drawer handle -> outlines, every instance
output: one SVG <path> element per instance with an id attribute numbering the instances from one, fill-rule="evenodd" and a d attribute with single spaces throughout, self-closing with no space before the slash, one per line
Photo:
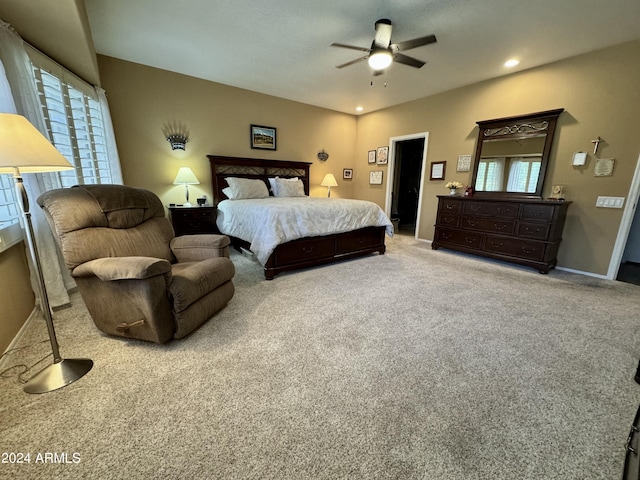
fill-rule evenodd
<path id="1" fill-rule="evenodd" d="M 360 244 L 364 244 L 366 239 L 364 238 L 366 237 L 359 237 L 357 240 L 358 243 Z"/>
<path id="2" fill-rule="evenodd" d="M 471 209 L 472 211 L 477 212 L 481 210 L 482 208 L 482 206 L 473 206 L 472 204 Z"/>
<path id="3" fill-rule="evenodd" d="M 466 243 L 471 245 L 472 244 L 476 243 L 476 239 L 474 238 L 465 237 L 465 239 Z"/>
<path id="4" fill-rule="evenodd" d="M 533 214 L 533 216 L 538 217 L 542 216 L 544 214 L 544 210 L 540 210 L 532 212 Z"/>
<path id="5" fill-rule="evenodd" d="M 452 236 L 453 235 L 443 232 L 442 234 L 442 238 L 446 240 L 451 238 Z"/>
<path id="6" fill-rule="evenodd" d="M 474 227 L 478 225 L 479 222 L 477 221 L 467 220 L 468 227 L 469 226 Z"/>
<path id="7" fill-rule="evenodd" d="M 491 245 L 496 248 L 503 247 L 504 245 L 504 243 L 503 242 L 499 242 L 491 241 Z"/>
<path id="8" fill-rule="evenodd" d="M 444 221 L 446 223 L 451 223 L 455 222 L 456 219 L 452 218 L 445 218 Z"/>
<path id="9" fill-rule="evenodd" d="M 535 247 L 533 248 L 528 248 L 524 246 L 523 245 L 522 250 L 523 252 L 527 254 L 531 254 L 535 252 L 536 252 L 537 249 Z"/>
<path id="10" fill-rule="evenodd" d="M 446 204 L 445 207 L 449 210 L 450 210 L 454 209 L 454 205 L 450 204 Z"/>
<path id="11" fill-rule="evenodd" d="M 524 227 L 525 232 L 528 233 L 540 233 L 541 229 L 539 228 L 532 229 L 528 227 Z"/>
<path id="12" fill-rule="evenodd" d="M 495 223 L 494 225 L 495 229 L 500 231 L 505 229 L 506 228 L 506 224 L 499 224 Z"/>
<path id="13" fill-rule="evenodd" d="M 498 207 L 497 210 L 498 213 L 501 214 L 506 214 L 510 212 L 512 210 L 509 208 L 504 208 Z"/>
<path id="14" fill-rule="evenodd" d="M 313 250 L 313 246 L 305 246 L 301 249 L 306 253 L 311 253 Z"/>

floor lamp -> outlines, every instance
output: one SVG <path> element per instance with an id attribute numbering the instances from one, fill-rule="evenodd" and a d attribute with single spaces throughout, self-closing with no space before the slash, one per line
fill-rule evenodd
<path id="1" fill-rule="evenodd" d="M 46 322 L 53 355 L 53 362 L 31 378 L 24 387 L 26 393 L 46 393 L 63 387 L 79 379 L 91 370 L 93 363 L 91 359 L 65 359 L 61 358 L 54 328 L 51 310 L 46 290 L 40 261 L 35 241 L 28 198 L 20 173 L 49 172 L 74 168 L 42 134 L 24 117 L 19 115 L 1 113 L 0 118 L 0 173 L 12 173 L 22 211 L 30 254 L 36 271 L 41 306 Z"/>

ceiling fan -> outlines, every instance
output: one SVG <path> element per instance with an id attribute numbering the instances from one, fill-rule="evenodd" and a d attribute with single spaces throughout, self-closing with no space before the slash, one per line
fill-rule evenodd
<path id="1" fill-rule="evenodd" d="M 394 61 L 406 65 L 417 68 L 424 66 L 427 63 L 400 53 L 400 52 L 437 42 L 435 35 L 429 35 L 422 37 L 393 44 L 391 43 L 392 23 L 389 19 L 381 19 L 375 22 L 375 27 L 376 33 L 370 48 L 361 47 L 338 43 L 332 43 L 331 46 L 367 52 L 365 56 L 337 66 L 336 68 L 343 68 L 367 59 L 369 66 L 374 70 L 374 75 L 379 75 Z"/>

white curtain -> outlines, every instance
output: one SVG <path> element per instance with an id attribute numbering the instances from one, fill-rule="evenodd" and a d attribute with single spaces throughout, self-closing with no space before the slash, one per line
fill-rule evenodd
<path id="1" fill-rule="evenodd" d="M 117 184 L 123 184 L 122 172 L 118 154 L 114 131 L 107 99 L 105 92 L 101 87 L 94 87 L 100 104 L 101 112 L 103 119 L 103 124 L 105 135 L 105 141 L 109 160 L 112 183 Z"/>
<path id="2" fill-rule="evenodd" d="M 526 178 L 529 166 L 527 162 L 523 162 L 521 158 L 511 158 L 509 173 L 507 188 L 507 192 L 524 192 L 525 188 Z"/>
<path id="3" fill-rule="evenodd" d="M 29 199 L 29 209 L 31 213 L 38 251 L 42 266 L 46 289 L 51 306 L 58 306 L 70 303 L 67 289 L 76 285 L 66 268 L 62 266 L 53 235 L 41 209 L 36 205 L 36 200 L 40 194 L 49 189 L 61 187 L 56 174 L 24 174 L 23 178 Z M 25 49 L 23 41 L 10 25 L 0 21 L 0 58 L 4 65 L 6 78 L 10 86 L 17 113 L 26 117 L 45 137 L 49 139 L 38 96 L 37 89 L 32 71 L 31 63 Z M 35 273 L 28 253 L 32 287 L 35 293 L 39 289 Z"/>

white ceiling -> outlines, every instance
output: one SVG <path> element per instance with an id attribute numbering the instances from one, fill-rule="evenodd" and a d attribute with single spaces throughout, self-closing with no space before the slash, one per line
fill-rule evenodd
<path id="1" fill-rule="evenodd" d="M 473 83 L 631 40 L 640 38 L 640 1 L 636 0 L 394 0 L 262 0 L 85 0 L 97 53 L 258 92 L 353 114 L 357 106 L 363 106 L 365 113 Z M 375 33 L 374 22 L 386 17 L 394 23 L 392 43 L 432 34 L 437 36 L 438 43 L 403 52 L 428 63 L 421 70 L 395 63 L 384 75 L 373 78 L 365 61 L 339 70 L 335 66 L 362 56 L 360 52 L 330 46 L 334 41 L 369 48 Z M 507 70 L 502 64 L 513 56 L 522 62 L 515 69 Z"/>

